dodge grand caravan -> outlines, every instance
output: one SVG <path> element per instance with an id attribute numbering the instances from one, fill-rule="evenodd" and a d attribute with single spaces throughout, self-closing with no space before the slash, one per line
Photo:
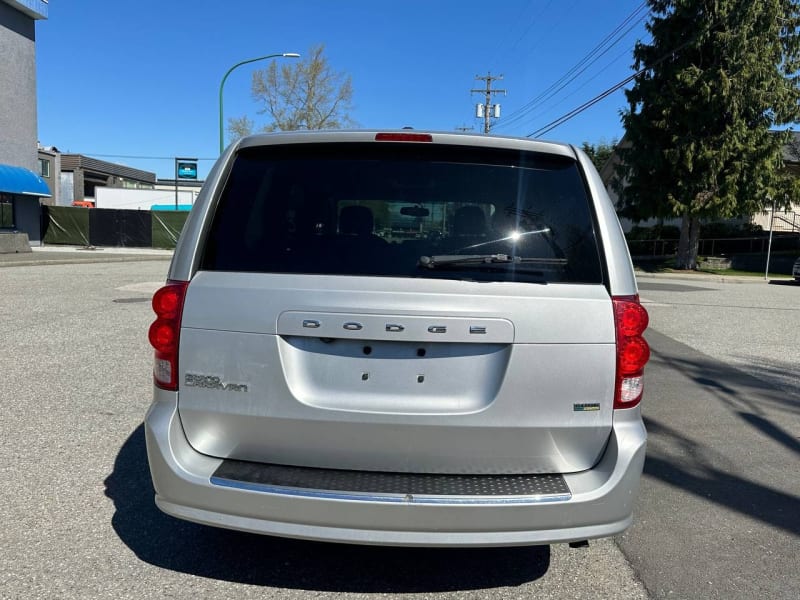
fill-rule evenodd
<path id="1" fill-rule="evenodd" d="M 232 145 L 214 167 L 180 237 L 165 286 L 155 293 L 149 339 L 155 350 L 154 399 L 144 425 L 157 507 L 173 516 L 205 524 L 272 535 L 353 543 L 428 546 L 496 546 L 562 542 L 614 535 L 630 525 L 647 441 L 639 406 L 649 348 L 642 335 L 647 324 L 622 231 L 594 166 L 580 150 L 568 145 L 502 137 L 408 131 L 290 132 L 248 137 Z"/>

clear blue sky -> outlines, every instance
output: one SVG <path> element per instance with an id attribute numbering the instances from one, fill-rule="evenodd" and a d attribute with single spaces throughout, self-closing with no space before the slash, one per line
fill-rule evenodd
<path id="1" fill-rule="evenodd" d="M 490 3 L 465 0 L 289 0 L 285 1 L 197 0 L 109 2 L 105 0 L 50 0 L 49 20 L 37 22 L 37 45 L 39 140 L 66 152 L 133 157 L 182 157 L 215 158 L 218 153 L 218 88 L 225 70 L 240 60 L 278 52 L 306 53 L 311 46 L 324 42 L 331 67 L 351 75 L 354 89 L 354 118 L 362 128 L 404 127 L 450 131 L 465 125 L 482 132 L 482 123 L 474 118 L 475 106 L 483 97 L 469 91 L 484 86 L 475 75 L 505 75 L 492 85 L 508 92 L 495 97 L 502 107 L 502 118 L 495 122 L 494 133 L 526 136 L 631 75 L 631 50 L 637 38 L 645 37 L 644 20 L 635 19 L 620 31 L 620 41 L 566 87 L 520 116 L 518 112 L 571 69 L 631 14 L 643 4 L 638 0 L 498 0 Z M 543 137 L 573 143 L 607 141 L 622 135 L 619 113 L 626 101 L 620 90 Z M 249 93 L 252 72 L 269 64 L 264 62 L 237 68 L 225 83 L 225 117 L 247 115 L 259 125 L 267 122 Z M 173 159 L 106 157 L 100 158 L 156 172 L 159 177 L 173 178 Z M 202 179 L 213 162 L 203 160 L 198 166 Z"/>

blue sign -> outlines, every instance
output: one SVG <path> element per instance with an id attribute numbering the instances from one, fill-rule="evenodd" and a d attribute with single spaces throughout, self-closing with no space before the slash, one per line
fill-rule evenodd
<path id="1" fill-rule="evenodd" d="M 179 179 L 188 179 L 197 180 L 197 163 L 191 162 L 178 162 L 177 174 Z"/>

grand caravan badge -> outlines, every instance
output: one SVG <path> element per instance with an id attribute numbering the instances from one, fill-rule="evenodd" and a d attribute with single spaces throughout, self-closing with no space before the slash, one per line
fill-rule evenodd
<path id="1" fill-rule="evenodd" d="M 186 373 L 185 378 L 185 385 L 188 387 L 195 387 L 207 389 L 236 392 L 248 392 L 248 385 L 239 383 L 227 383 L 222 381 L 220 377 L 208 375 Z"/>

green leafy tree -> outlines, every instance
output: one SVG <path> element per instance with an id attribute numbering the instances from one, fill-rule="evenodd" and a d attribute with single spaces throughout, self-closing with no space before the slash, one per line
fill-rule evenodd
<path id="1" fill-rule="evenodd" d="M 333 70 L 324 54 L 324 45 L 318 45 L 311 48 L 304 59 L 290 62 L 282 61 L 279 68 L 277 61 L 272 61 L 268 67 L 254 72 L 251 89 L 254 100 L 262 106 L 258 114 L 268 114 L 272 121 L 262 128 L 264 132 L 347 128 L 355 124 L 351 117 L 353 89 L 350 76 Z M 246 117 L 228 119 L 228 130 L 232 137 L 238 138 L 253 132 L 254 122 Z"/>
<path id="2" fill-rule="evenodd" d="M 786 175 L 780 151 L 791 133 L 773 131 L 774 127 L 796 122 L 800 115 L 798 85 L 800 11 L 795 0 L 647 0 L 652 13 L 647 28 L 653 37 L 650 43 L 638 42 L 634 50 L 634 67 L 638 73 L 632 89 L 625 92 L 630 106 L 622 115 L 626 133 L 625 148 L 620 149 L 621 163 L 616 171 L 621 214 L 635 220 L 679 217 L 683 219 L 676 266 L 686 269 L 696 268 L 700 223 L 705 219 L 730 218 L 759 212 L 772 198 L 785 205 L 798 193 L 797 180 Z"/>
<path id="3" fill-rule="evenodd" d="M 590 158 L 599 172 L 606 162 L 614 152 L 617 144 L 618 140 L 614 139 L 609 143 L 602 139 L 597 144 L 592 144 L 586 141 L 583 142 L 581 148 Z"/>

